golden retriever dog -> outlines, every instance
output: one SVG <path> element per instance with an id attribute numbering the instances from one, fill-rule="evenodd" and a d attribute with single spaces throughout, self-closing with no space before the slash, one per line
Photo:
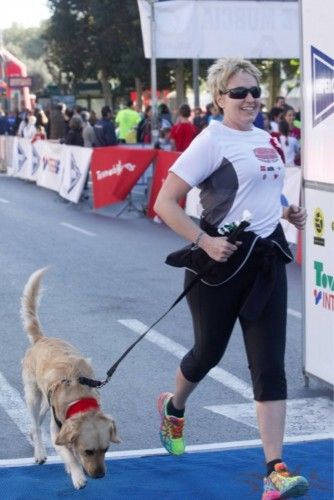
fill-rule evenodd
<path id="1" fill-rule="evenodd" d="M 97 389 L 80 384 L 77 378 L 81 376 L 94 379 L 94 374 L 89 362 L 71 345 L 63 340 L 44 336 L 38 316 L 38 309 L 41 279 L 47 268 L 43 268 L 33 273 L 24 288 L 21 306 L 21 314 L 24 328 L 32 345 L 27 351 L 22 362 L 23 368 L 22 373 L 26 402 L 32 418 L 32 437 L 34 445 L 34 455 L 36 463 L 41 464 L 46 461 L 46 452 L 42 440 L 41 425 L 46 412 L 51 408 L 51 418 L 50 429 L 52 441 L 57 452 L 62 459 L 76 489 L 84 487 L 87 479 L 85 473 L 92 478 L 102 478 L 105 474 L 105 455 L 110 442 L 119 443 L 115 422 L 111 417 L 104 414 L 100 406 L 100 398 Z"/>

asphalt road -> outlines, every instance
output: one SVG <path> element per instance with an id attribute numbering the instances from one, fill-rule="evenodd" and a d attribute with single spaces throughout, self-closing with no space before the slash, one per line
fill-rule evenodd
<path id="1" fill-rule="evenodd" d="M 108 368 L 138 336 L 144 325 L 150 325 L 168 308 L 182 289 L 183 272 L 164 265 L 164 259 L 167 254 L 183 245 L 183 241 L 162 224 L 156 224 L 138 212 L 125 210 L 120 216 L 116 216 L 119 206 L 93 212 L 89 199 L 77 205 L 65 203 L 53 192 L 24 181 L 4 176 L 0 177 L 0 322 L 1 326 L 0 369 L 0 459 L 32 457 L 32 449 L 29 439 L 29 419 L 25 408 L 20 369 L 20 363 L 28 343 L 20 322 L 19 309 L 22 290 L 30 274 L 41 267 L 51 266 L 44 280 L 45 291 L 40 305 L 40 318 L 46 335 L 61 337 L 76 345 L 92 362 L 97 378 L 103 378 Z M 156 398 L 161 391 L 173 389 L 174 374 L 184 350 L 190 348 L 192 342 L 191 321 L 184 301 L 155 327 L 155 332 L 143 340 L 120 365 L 109 384 L 101 390 L 103 408 L 116 419 L 122 444 L 113 446 L 113 451 L 159 448 L 158 419 L 155 407 Z M 194 445 L 258 439 L 250 388 L 250 381 L 240 328 L 236 326 L 228 351 L 216 370 L 202 382 L 190 400 L 187 409 L 187 444 Z M 328 431 L 327 418 L 330 407 L 330 390 L 322 383 L 311 381 L 310 388 L 305 388 L 302 371 L 301 272 L 298 265 L 289 264 L 289 289 L 288 342 L 286 360 L 292 416 L 297 412 L 297 424 L 288 426 L 287 435 L 320 434 Z M 315 408 L 314 421 L 306 423 L 303 419 L 309 408 Z M 48 454 L 55 453 L 49 447 Z"/>

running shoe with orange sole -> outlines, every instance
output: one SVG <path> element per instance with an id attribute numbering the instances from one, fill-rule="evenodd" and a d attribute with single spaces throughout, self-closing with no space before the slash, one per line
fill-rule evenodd
<path id="1" fill-rule="evenodd" d="M 172 393 L 164 392 L 158 397 L 157 406 L 161 419 L 160 433 L 160 439 L 163 446 L 167 452 L 173 455 L 182 455 L 185 451 L 185 440 L 183 436 L 183 432 L 185 420 L 184 418 L 180 418 L 167 414 L 167 405 L 173 395 Z"/>

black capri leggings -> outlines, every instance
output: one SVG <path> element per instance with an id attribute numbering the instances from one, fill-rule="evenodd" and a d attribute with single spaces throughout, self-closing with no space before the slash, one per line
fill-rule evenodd
<path id="1" fill-rule="evenodd" d="M 193 348 L 184 356 L 180 366 L 182 373 L 187 380 L 196 383 L 203 379 L 210 369 L 217 365 L 226 350 L 235 322 L 239 318 L 243 334 L 247 357 L 253 385 L 254 399 L 258 401 L 286 400 L 287 394 L 284 360 L 286 336 L 287 286 L 285 263 L 280 257 L 276 257 L 277 272 L 274 288 L 266 305 L 257 320 L 244 319 L 239 313 L 245 300 L 248 296 L 261 265 L 261 261 L 257 256 L 252 256 L 241 271 L 235 277 L 225 284 L 217 286 L 209 286 L 199 281 L 190 291 L 186 297 L 192 314 L 195 342 Z M 195 275 L 191 272 L 186 270 L 185 280 L 186 287 Z"/>

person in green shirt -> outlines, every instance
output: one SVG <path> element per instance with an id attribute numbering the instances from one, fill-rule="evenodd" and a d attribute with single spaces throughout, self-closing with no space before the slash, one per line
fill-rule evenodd
<path id="1" fill-rule="evenodd" d="M 133 109 L 133 103 L 130 99 L 127 102 L 126 108 L 120 110 L 117 114 L 115 120 L 116 124 L 119 128 L 118 136 L 119 142 L 124 143 L 136 143 L 136 128 L 141 119 L 140 114 Z"/>

